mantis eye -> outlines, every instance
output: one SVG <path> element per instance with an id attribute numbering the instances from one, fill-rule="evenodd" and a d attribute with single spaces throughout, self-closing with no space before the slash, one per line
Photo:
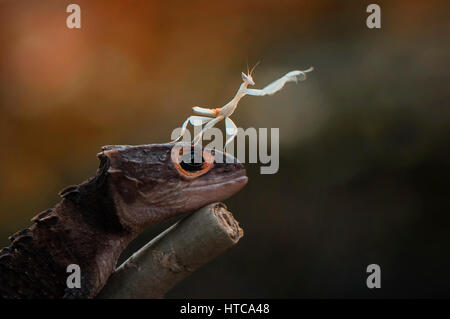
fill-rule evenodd
<path id="1" fill-rule="evenodd" d="M 194 178 L 202 175 L 209 171 L 213 167 L 214 161 L 214 155 L 209 152 L 205 150 L 201 151 L 201 150 L 194 147 L 186 148 L 181 148 L 174 153 L 177 154 L 173 159 L 173 163 L 175 167 L 181 175 L 187 178 Z M 188 154 L 184 155 L 183 151 L 189 152 Z"/>
<path id="2" fill-rule="evenodd" d="M 252 75 L 247 75 L 243 73 L 241 74 L 242 76 L 243 81 L 244 81 L 250 84 L 250 85 L 254 85 L 255 84 L 251 76 Z"/>

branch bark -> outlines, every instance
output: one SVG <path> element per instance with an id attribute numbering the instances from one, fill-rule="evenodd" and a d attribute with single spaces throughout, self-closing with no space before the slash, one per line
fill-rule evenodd
<path id="1" fill-rule="evenodd" d="M 236 244 L 243 235 L 243 231 L 232 215 L 221 202 L 208 205 L 188 216 L 169 228 L 151 241 L 122 264 L 111 276 L 106 285 L 97 298 L 110 299 L 147 298 L 161 298 L 177 283 L 197 269 Z"/>

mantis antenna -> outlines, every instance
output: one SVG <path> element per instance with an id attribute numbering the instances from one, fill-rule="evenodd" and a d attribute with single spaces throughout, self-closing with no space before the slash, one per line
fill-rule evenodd
<path id="1" fill-rule="evenodd" d="M 259 65 L 261 61 L 259 60 L 252 68 L 249 73 L 248 71 L 247 73 L 247 74 L 252 75 L 253 72 L 257 65 L 258 66 Z M 248 70 L 248 66 L 247 69 Z"/>

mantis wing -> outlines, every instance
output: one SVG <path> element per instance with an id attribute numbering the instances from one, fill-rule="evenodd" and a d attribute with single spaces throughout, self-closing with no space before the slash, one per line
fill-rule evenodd
<path id="1" fill-rule="evenodd" d="M 298 80 L 302 80 L 306 79 L 306 73 L 312 71 L 313 69 L 312 67 L 307 70 L 303 71 L 292 71 L 288 73 L 279 79 L 273 82 L 262 89 L 247 89 L 247 95 L 258 96 L 271 95 L 282 89 L 287 82 L 297 82 Z"/>

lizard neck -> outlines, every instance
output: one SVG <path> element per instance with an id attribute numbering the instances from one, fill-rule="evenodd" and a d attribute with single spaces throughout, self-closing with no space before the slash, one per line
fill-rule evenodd
<path id="1" fill-rule="evenodd" d="M 55 208 L 45 211 L 34 218 L 35 224 L 11 237 L 12 243 L 10 247 L 3 249 L 0 259 L 0 297 L 7 298 L 92 298 L 98 293 L 114 270 L 118 259 L 122 251 L 135 236 L 126 230 L 107 231 L 86 221 L 86 215 L 93 212 L 83 211 L 77 204 L 67 199 L 63 199 Z M 67 288 L 67 278 L 71 274 L 67 272 L 67 267 L 74 264 L 80 266 L 81 288 Z M 19 288 L 9 289 L 14 286 Z"/>
<path id="2" fill-rule="evenodd" d="M 117 261 L 122 251 L 137 234 L 122 225 L 110 196 L 106 162 L 95 177 L 81 185 L 68 187 L 61 194 L 63 200 L 52 209 L 47 210 L 33 218 L 35 224 L 11 237 L 12 245 L 2 250 L 0 254 L 0 297 L 7 298 L 92 298 L 99 292 L 115 269 Z M 79 265 L 81 273 L 81 288 L 67 288 L 67 282 L 68 275 L 67 267 L 73 264 Z"/>

